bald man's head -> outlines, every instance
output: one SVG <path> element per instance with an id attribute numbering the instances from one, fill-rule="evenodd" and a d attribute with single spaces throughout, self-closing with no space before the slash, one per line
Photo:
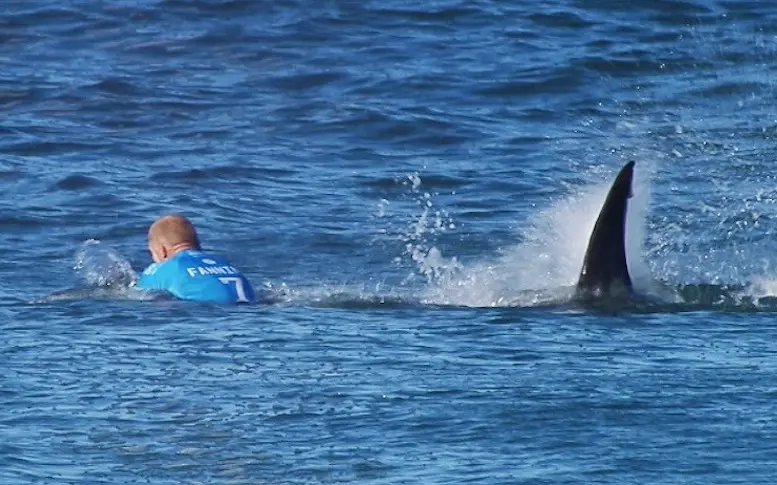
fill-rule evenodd
<path id="1" fill-rule="evenodd" d="M 149 249 L 155 262 L 161 262 L 181 251 L 189 249 L 200 250 L 200 244 L 196 230 L 193 224 L 184 216 L 174 214 L 170 214 L 158 218 L 151 226 L 148 233 Z"/>

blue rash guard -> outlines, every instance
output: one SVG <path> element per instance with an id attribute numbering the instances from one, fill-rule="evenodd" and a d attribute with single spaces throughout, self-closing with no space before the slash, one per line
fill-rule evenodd
<path id="1" fill-rule="evenodd" d="M 136 285 L 138 289 L 147 290 L 166 291 L 181 299 L 208 302 L 230 303 L 245 302 L 254 302 L 255 298 L 252 286 L 245 276 L 223 258 L 194 250 L 185 250 L 162 262 L 149 265 L 142 273 Z"/>

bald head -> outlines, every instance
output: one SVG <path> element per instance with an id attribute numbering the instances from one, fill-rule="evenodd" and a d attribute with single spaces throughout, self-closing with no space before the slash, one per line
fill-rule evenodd
<path id="1" fill-rule="evenodd" d="M 164 260 L 181 251 L 189 249 L 200 249 L 200 245 L 196 230 L 193 224 L 184 216 L 174 214 L 170 214 L 158 218 L 151 226 L 148 231 L 149 249 L 155 262 L 159 262 Z"/>

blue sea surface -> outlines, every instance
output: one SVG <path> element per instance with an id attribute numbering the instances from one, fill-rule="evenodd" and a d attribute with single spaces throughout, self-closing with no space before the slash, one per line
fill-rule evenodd
<path id="1" fill-rule="evenodd" d="M 770 2 L 683 0 L 430 1 L 72 0 L 5 0 L 0 12 L 0 484 L 45 484 L 769 484 L 777 480 L 777 110 L 777 5 Z M 155 218 L 171 211 L 185 214 L 196 224 L 204 247 L 224 255 L 251 280 L 266 301 L 256 306 L 214 305 L 147 297 L 130 286 L 150 260 L 145 233 Z M 628 260 L 637 290 L 653 297 L 648 303 L 587 307 L 570 300 L 593 224 L 613 176 L 630 159 L 637 163 L 628 223 Z"/>

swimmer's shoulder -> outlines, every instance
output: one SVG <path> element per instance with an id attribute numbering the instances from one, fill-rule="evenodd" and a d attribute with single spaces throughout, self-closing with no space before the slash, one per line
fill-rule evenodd
<path id="1" fill-rule="evenodd" d="M 220 266 L 231 265 L 230 261 L 224 256 L 215 252 L 198 250 L 187 250 L 181 254 L 180 262 L 182 265 L 211 266 Z"/>

